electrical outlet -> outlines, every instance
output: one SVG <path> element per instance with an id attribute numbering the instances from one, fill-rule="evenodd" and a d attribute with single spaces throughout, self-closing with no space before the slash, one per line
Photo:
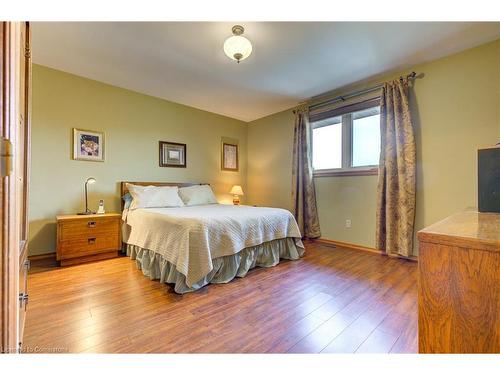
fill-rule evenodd
<path id="1" fill-rule="evenodd" d="M 352 219 L 346 219 L 345 223 L 345 227 L 347 228 L 351 228 L 352 223 L 351 220 Z"/>

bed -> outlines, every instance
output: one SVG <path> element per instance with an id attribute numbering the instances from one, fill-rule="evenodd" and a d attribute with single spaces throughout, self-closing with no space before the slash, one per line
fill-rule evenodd
<path id="1" fill-rule="evenodd" d="M 141 208 L 130 210 L 124 208 L 122 200 L 123 236 L 123 250 L 150 279 L 174 285 L 174 291 L 181 294 L 194 291 L 210 283 L 226 283 L 237 277 L 244 277 L 250 269 L 257 267 L 271 267 L 277 265 L 281 259 L 296 260 L 304 255 L 304 248 L 296 221 L 289 211 L 277 208 L 207 204 L 181 207 Z M 121 197 L 128 193 L 127 183 L 142 186 L 177 186 L 181 188 L 198 184 L 145 182 L 121 182 Z"/>

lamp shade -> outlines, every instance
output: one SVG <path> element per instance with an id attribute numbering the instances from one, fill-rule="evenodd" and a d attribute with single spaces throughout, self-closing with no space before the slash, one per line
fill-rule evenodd
<path id="1" fill-rule="evenodd" d="M 239 62 L 247 58 L 252 52 L 252 44 L 248 39 L 243 36 L 239 35 L 233 35 L 226 40 L 224 44 L 224 51 L 226 55 L 230 58 Z"/>
<path id="2" fill-rule="evenodd" d="M 244 195 L 243 191 L 240 185 L 234 185 L 231 190 L 230 193 L 230 194 L 237 195 Z"/>
<path id="3" fill-rule="evenodd" d="M 239 62 L 247 58 L 252 52 L 253 47 L 250 41 L 242 35 L 244 32 L 244 28 L 240 25 L 233 25 L 232 30 L 233 36 L 227 38 L 224 44 L 223 48 L 226 55 L 230 58 Z"/>

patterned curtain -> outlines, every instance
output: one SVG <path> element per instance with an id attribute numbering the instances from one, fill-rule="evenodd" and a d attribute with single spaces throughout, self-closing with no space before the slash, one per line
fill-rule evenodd
<path id="1" fill-rule="evenodd" d="M 319 238 L 321 234 L 320 229 L 316 202 L 315 189 L 313 175 L 311 148 L 311 132 L 308 119 L 309 115 L 307 107 L 300 107 L 295 112 L 295 122 L 293 152 L 292 189 L 292 201 L 293 213 L 296 219 L 303 237 L 308 238 Z"/>
<path id="2" fill-rule="evenodd" d="M 380 106 L 381 120 L 381 148 L 377 195 L 376 236 L 376 247 L 388 254 L 396 254 L 407 257 L 413 254 L 413 237 L 415 210 L 416 168 L 416 151 L 413 125 L 408 102 L 409 79 L 402 78 L 392 82 L 388 82 L 383 85 Z"/>

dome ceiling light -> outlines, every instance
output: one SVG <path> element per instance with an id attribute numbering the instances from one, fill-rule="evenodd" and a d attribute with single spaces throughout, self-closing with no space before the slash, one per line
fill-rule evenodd
<path id="1" fill-rule="evenodd" d="M 230 58 L 239 62 L 247 58 L 252 52 L 252 45 L 250 41 L 242 35 L 244 32 L 244 28 L 239 25 L 234 25 L 232 29 L 233 36 L 229 37 L 224 43 L 224 51 L 226 55 Z"/>

